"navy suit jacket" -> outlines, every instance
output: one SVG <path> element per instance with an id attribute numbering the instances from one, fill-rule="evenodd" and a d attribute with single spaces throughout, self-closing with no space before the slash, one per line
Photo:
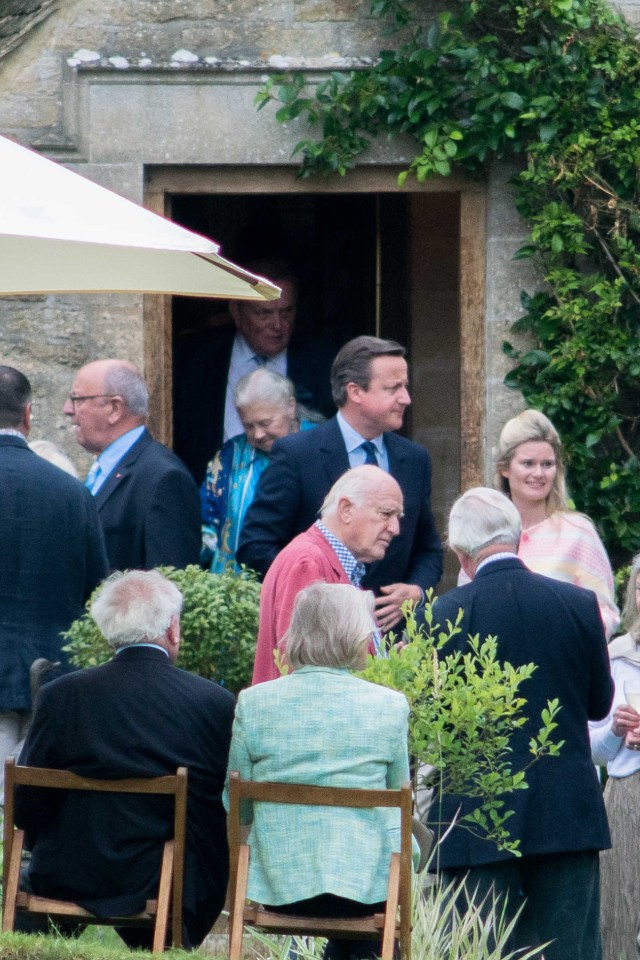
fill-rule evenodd
<path id="1" fill-rule="evenodd" d="M 41 657 L 65 663 L 60 636 L 84 611 L 84 604 L 108 570 L 103 538 L 93 498 L 80 482 L 34 453 L 23 438 L 0 434 L 0 649 L 0 713 L 15 710 L 28 712 L 31 708 L 29 669 L 34 660 Z"/>
<path id="2" fill-rule="evenodd" d="M 337 419 L 333 418 L 314 429 L 285 437 L 274 444 L 269 465 L 260 479 L 255 498 L 247 512 L 237 553 L 237 560 L 264 574 L 281 548 L 315 521 L 324 498 L 334 483 L 349 467 L 348 456 Z M 389 461 L 389 471 L 401 487 L 404 499 L 404 516 L 400 523 L 400 533 L 391 543 L 383 560 L 369 567 L 363 585 L 371 590 L 395 582 L 415 583 L 424 588 L 435 587 L 442 575 L 442 550 L 430 504 L 431 482 L 431 460 L 425 449 L 393 433 L 386 433 L 384 437 Z"/>
<path id="3" fill-rule="evenodd" d="M 190 335 L 187 343 L 177 342 L 174 379 L 174 448 L 200 484 L 204 479 L 207 464 L 222 446 L 227 382 L 232 349 L 236 333 L 235 325 L 227 325 L 206 329 Z M 335 351 L 327 347 L 324 341 L 310 337 L 298 338 L 294 335 L 287 349 L 287 375 L 295 385 L 297 401 L 330 417 L 335 411 L 330 384 L 330 371 Z"/>
<path id="4" fill-rule="evenodd" d="M 83 776 L 108 779 L 160 776 L 175 772 L 179 765 L 189 768 L 184 903 L 185 928 L 190 946 L 196 946 L 207 934 L 223 906 L 228 878 L 226 819 L 222 801 L 235 698 L 216 683 L 175 668 L 162 650 L 141 646 L 124 649 L 105 665 L 64 676 L 41 688 L 33 720 L 19 763 L 68 770 Z M 16 815 L 31 850 L 30 881 L 36 894 L 73 899 L 99 916 L 136 914 L 157 889 L 162 847 L 173 827 L 173 805 L 170 798 L 55 791 L 19 788 Z"/>
<path id="5" fill-rule="evenodd" d="M 201 527 L 199 494 L 192 477 L 184 465 L 174 453 L 157 441 L 146 431 L 118 463 L 94 496 L 104 534 L 110 570 L 150 569 L 164 564 L 179 568 L 198 563 L 201 541 Z"/>
<path id="6" fill-rule="evenodd" d="M 527 743 L 541 728 L 540 716 L 548 701 L 557 697 L 561 706 L 553 736 L 555 741 L 565 740 L 558 758 L 546 757 L 532 764 L 525 773 L 528 788 L 506 795 L 506 809 L 514 811 L 506 826 L 513 837 L 520 839 L 522 855 L 538 855 L 604 849 L 611 845 L 601 789 L 591 757 L 587 722 L 606 717 L 614 694 L 603 627 L 594 592 L 532 573 L 516 557 L 492 562 L 481 569 L 471 583 L 452 590 L 437 599 L 434 609 L 434 623 L 455 622 L 459 609 L 463 609 L 462 632 L 444 649 L 466 651 L 468 635 L 497 636 L 499 659 L 519 666 L 533 661 L 538 667 L 519 689 L 525 700 L 526 725 L 511 737 L 509 758 L 515 771 L 526 768 L 532 759 Z M 498 861 L 510 856 L 457 824 L 439 847 L 440 867 L 468 867 Z M 430 809 L 431 825 L 437 828 L 440 815 L 446 826 L 461 804 L 464 814 L 473 808 L 473 803 L 458 796 L 444 794 L 441 809 L 437 798 Z"/>

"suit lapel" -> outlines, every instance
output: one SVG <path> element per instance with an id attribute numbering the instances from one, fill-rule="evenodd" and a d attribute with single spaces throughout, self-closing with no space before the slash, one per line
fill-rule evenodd
<path id="1" fill-rule="evenodd" d="M 94 497 L 96 505 L 99 511 L 111 496 L 126 480 L 128 476 L 142 452 L 152 440 L 150 435 L 146 430 L 115 466 Z"/>
<path id="2" fill-rule="evenodd" d="M 313 464 L 313 469 L 323 469 L 330 482 L 330 486 L 349 469 L 350 465 L 344 441 L 336 417 L 334 417 L 324 424 L 315 429 L 321 431 L 319 448 L 322 454 L 318 464 Z"/>

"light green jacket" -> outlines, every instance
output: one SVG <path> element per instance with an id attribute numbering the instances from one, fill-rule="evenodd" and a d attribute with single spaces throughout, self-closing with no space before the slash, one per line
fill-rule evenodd
<path id="1" fill-rule="evenodd" d="M 291 674 L 242 691 L 237 702 L 228 771 L 238 770 L 242 778 L 264 781 L 294 782 L 367 789 L 398 788 L 409 776 L 407 748 L 408 705 L 404 695 L 352 676 L 347 670 L 306 667 Z M 278 905 L 329 893 L 366 903 L 385 901 L 390 853 L 399 849 L 400 829 L 399 811 L 385 809 L 359 810 L 256 803 L 245 819 L 252 824 L 249 839 L 251 854 L 248 896 L 259 903 Z"/>

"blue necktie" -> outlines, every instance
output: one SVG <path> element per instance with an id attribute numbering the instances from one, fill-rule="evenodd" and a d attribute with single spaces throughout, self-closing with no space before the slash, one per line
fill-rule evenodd
<path id="1" fill-rule="evenodd" d="M 101 471 L 101 467 L 99 462 L 96 459 L 88 471 L 84 484 L 89 490 L 91 492 L 97 478 Z"/>
<path id="2" fill-rule="evenodd" d="M 376 447 L 372 442 L 367 440 L 359 446 L 365 451 L 366 455 L 364 463 L 367 465 L 379 466 L 376 451 Z"/>

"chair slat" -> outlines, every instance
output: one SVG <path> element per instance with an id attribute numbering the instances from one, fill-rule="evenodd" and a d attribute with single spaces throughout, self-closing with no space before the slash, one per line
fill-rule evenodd
<path id="1" fill-rule="evenodd" d="M 392 960 L 395 940 L 399 940 L 403 960 L 410 960 L 411 906 L 411 826 L 412 796 L 410 783 L 405 783 L 400 790 L 369 790 L 241 780 L 237 772 L 231 772 L 229 784 L 229 828 L 231 871 L 231 913 L 229 947 L 229 960 L 241 960 L 243 928 L 245 924 L 267 932 L 344 938 L 349 939 L 381 937 L 381 960 Z M 287 915 L 271 911 L 258 904 L 246 901 L 250 848 L 241 842 L 240 823 L 240 805 L 245 798 L 260 802 L 298 804 L 308 806 L 332 806 L 361 809 L 380 807 L 401 809 L 401 852 L 391 858 L 386 912 L 359 918 L 307 917 Z M 400 909 L 400 921 L 396 918 Z"/>
<path id="2" fill-rule="evenodd" d="M 187 769 L 181 766 L 175 774 L 153 778 L 137 778 L 109 780 L 82 777 L 69 771 L 17 766 L 13 757 L 5 762 L 4 880 L 2 918 L 2 932 L 14 930 L 16 910 L 100 925 L 135 926 L 153 926 L 153 950 L 159 952 L 165 949 L 170 912 L 172 916 L 172 943 L 176 948 L 182 946 L 182 906 L 187 794 Z M 174 836 L 164 844 L 157 899 L 147 900 L 145 911 L 126 917 L 98 917 L 76 903 L 33 895 L 18 890 L 23 831 L 14 828 L 15 790 L 18 785 L 37 788 L 148 795 L 174 795 Z"/>

